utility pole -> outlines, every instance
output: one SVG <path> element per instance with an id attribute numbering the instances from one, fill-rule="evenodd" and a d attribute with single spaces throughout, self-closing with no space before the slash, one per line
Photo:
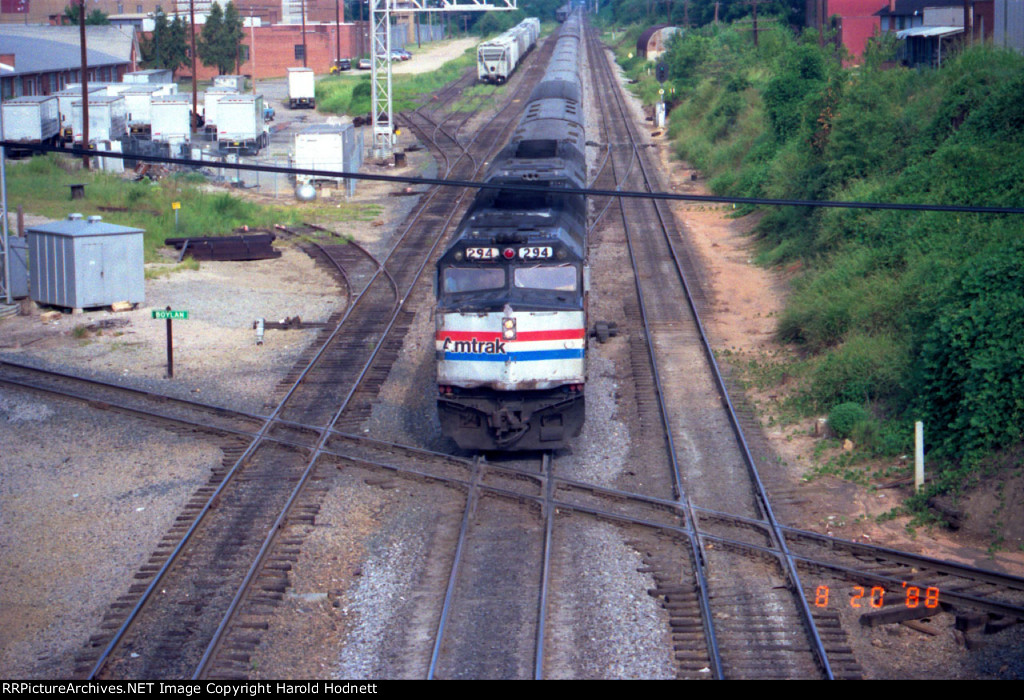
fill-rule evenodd
<path id="1" fill-rule="evenodd" d="M 307 57 L 306 34 L 305 11 L 305 0 L 300 0 L 301 18 L 301 24 L 303 55 L 303 67 L 307 67 Z"/>
<path id="2" fill-rule="evenodd" d="M 341 58 L 340 39 L 340 0 L 335 0 L 336 10 L 336 60 L 340 62 Z"/>
<path id="3" fill-rule="evenodd" d="M 192 88 L 193 105 L 192 114 L 193 114 L 192 123 L 193 131 L 198 127 L 197 84 L 197 60 L 195 30 L 195 21 L 194 0 L 189 0 L 190 14 L 190 33 Z"/>
<path id="4" fill-rule="evenodd" d="M 80 46 L 82 79 L 81 83 L 82 91 L 83 149 L 87 151 L 89 147 L 88 74 L 85 17 L 86 8 L 85 0 L 81 0 L 79 24 L 80 30 Z M 86 153 L 83 157 L 83 166 L 86 171 L 90 170 L 90 159 Z"/>
<path id="5" fill-rule="evenodd" d="M 758 36 L 757 6 L 766 0 L 744 0 L 745 4 L 751 6 L 753 10 L 753 25 L 754 45 L 756 49 L 759 45 Z"/>

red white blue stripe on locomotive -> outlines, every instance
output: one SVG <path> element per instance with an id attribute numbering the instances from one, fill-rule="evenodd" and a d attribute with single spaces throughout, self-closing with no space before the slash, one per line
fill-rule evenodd
<path id="1" fill-rule="evenodd" d="M 585 372 L 584 360 L 586 335 L 582 312 L 515 312 L 512 317 L 515 322 L 514 333 L 502 332 L 503 322 L 510 318 L 502 313 L 470 314 L 450 313 L 440 314 L 435 338 L 438 364 L 438 383 L 467 387 L 484 386 L 506 389 L 525 383 L 536 389 L 549 388 L 568 383 L 583 383 Z"/>

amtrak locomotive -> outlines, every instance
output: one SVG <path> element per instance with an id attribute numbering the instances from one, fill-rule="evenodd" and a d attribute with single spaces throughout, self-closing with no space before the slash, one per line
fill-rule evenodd
<path id="1" fill-rule="evenodd" d="M 580 74 L 581 22 L 576 12 L 562 26 L 547 74 L 531 95 L 523 117 L 510 140 L 489 169 L 484 182 L 509 189 L 481 189 L 438 263 L 435 309 L 438 405 L 442 430 L 463 448 L 483 450 L 555 449 L 580 433 L 584 420 L 584 401 L 588 282 L 585 197 L 563 192 L 567 188 L 583 189 L 586 185 L 585 133 Z M 511 189 L 523 185 L 535 186 L 528 190 Z"/>

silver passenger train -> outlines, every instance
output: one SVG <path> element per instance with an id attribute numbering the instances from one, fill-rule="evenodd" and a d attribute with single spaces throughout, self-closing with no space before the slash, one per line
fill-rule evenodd
<path id="1" fill-rule="evenodd" d="M 480 190 L 437 266 L 435 329 L 439 416 L 443 432 L 463 448 L 481 450 L 556 449 L 580 433 L 584 422 L 584 391 L 586 380 L 588 262 L 585 196 L 562 192 L 567 188 L 586 188 L 586 144 L 580 64 L 582 22 L 576 12 L 560 28 L 554 53 L 544 77 L 529 98 L 525 113 L 508 143 L 486 173 L 485 182 L 500 187 Z M 529 190 L 511 188 L 529 185 Z"/>
<path id="2" fill-rule="evenodd" d="M 540 23 L 538 18 L 528 18 L 496 38 L 480 44 L 477 51 L 478 79 L 482 82 L 500 84 L 506 82 L 529 51 L 536 45 L 540 31 Z"/>

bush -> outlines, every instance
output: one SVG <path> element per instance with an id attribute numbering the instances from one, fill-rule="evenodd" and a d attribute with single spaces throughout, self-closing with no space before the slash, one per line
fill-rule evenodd
<path id="1" fill-rule="evenodd" d="M 870 421 L 871 417 L 868 411 L 860 404 L 852 402 L 837 404 L 828 414 L 828 425 L 840 438 L 848 438 L 853 435 L 855 428 Z"/>
<path id="2" fill-rule="evenodd" d="M 945 453 L 958 458 L 971 457 L 1024 439 L 1024 356 L 1021 352 L 1024 342 L 1024 243 L 1018 242 L 976 257 L 965 264 L 939 316 L 928 330 L 921 345 L 918 389 L 921 395 L 920 408 L 928 418 L 930 432 L 943 436 L 942 447 Z"/>

